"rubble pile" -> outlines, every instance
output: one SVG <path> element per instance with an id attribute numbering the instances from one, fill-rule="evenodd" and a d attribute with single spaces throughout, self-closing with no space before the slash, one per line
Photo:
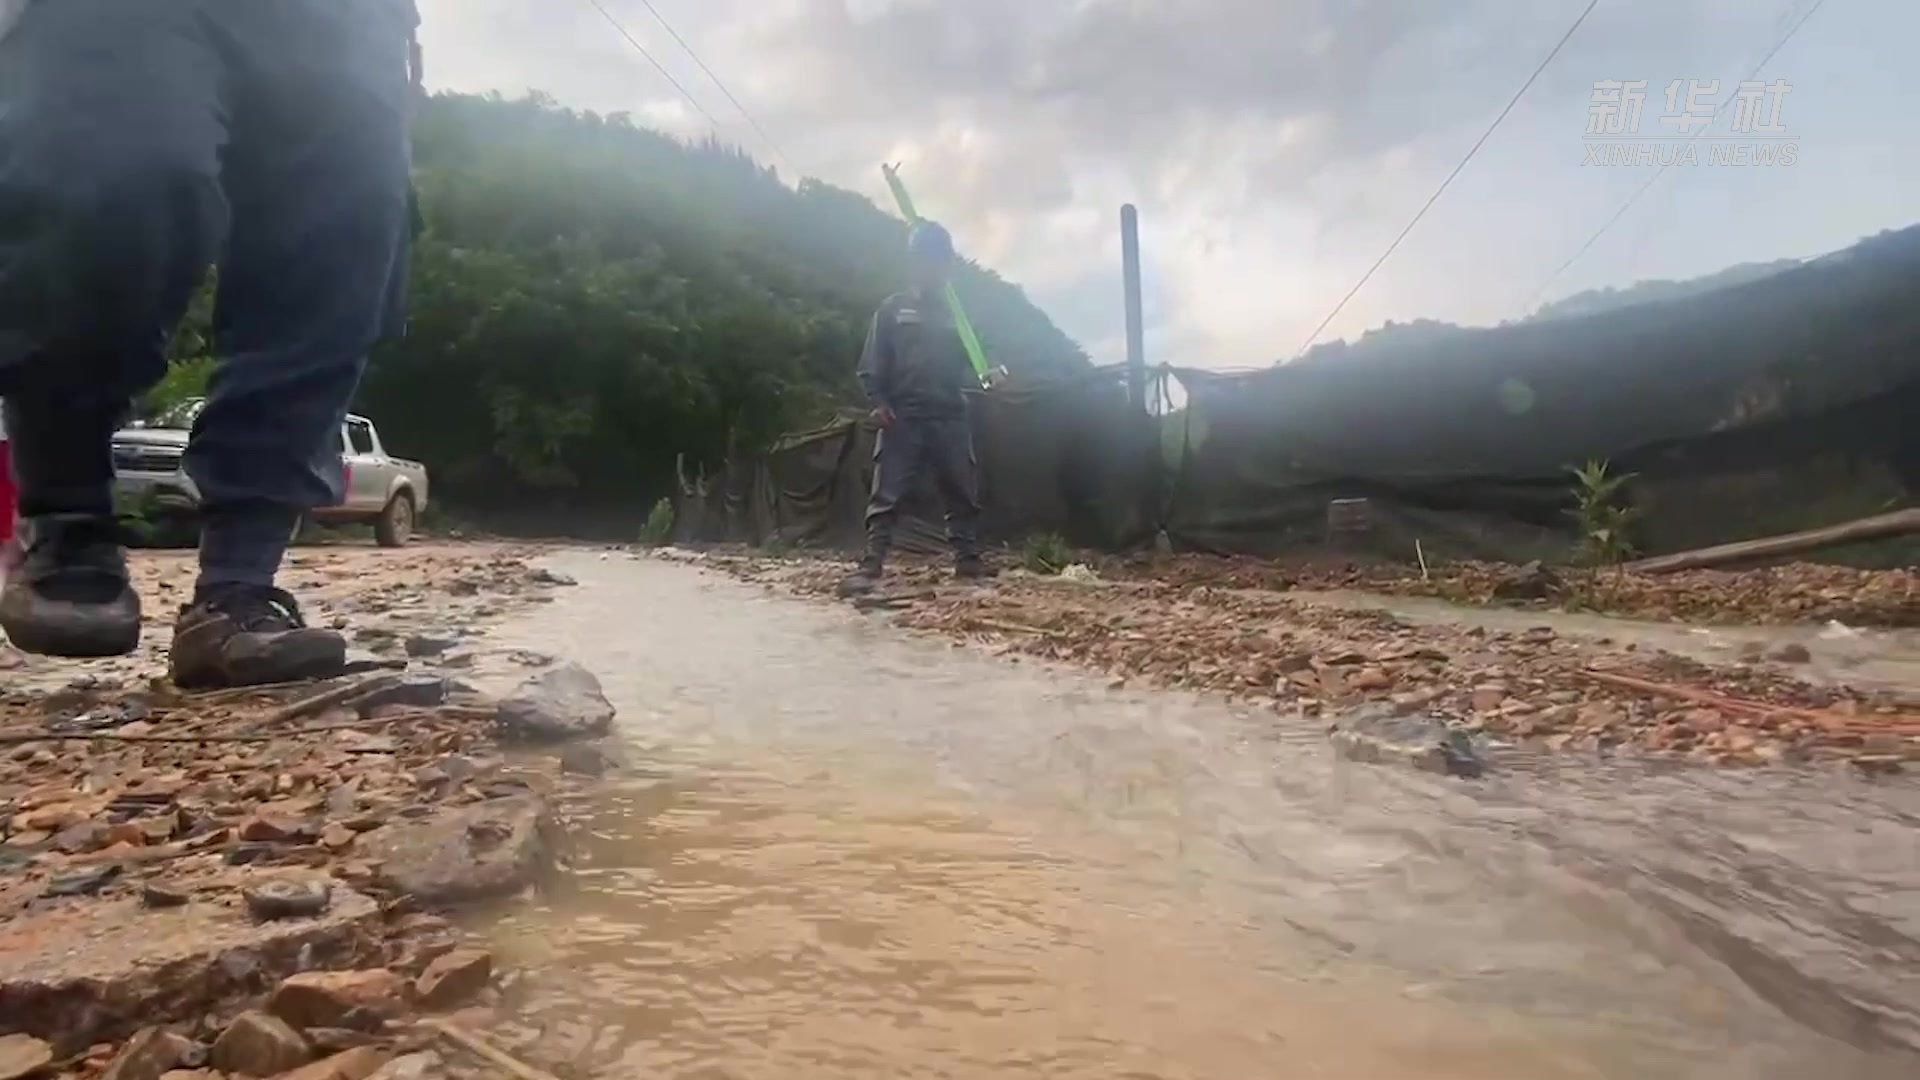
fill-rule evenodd
<path id="1" fill-rule="evenodd" d="M 462 681 L 482 650 L 465 621 L 543 598 L 558 582 L 518 554 L 479 547 L 392 553 L 303 552 L 300 570 L 328 578 L 307 583 L 333 619 L 352 613 L 353 638 L 368 652 L 351 675 L 326 683 L 183 695 L 161 679 L 140 682 L 94 672 L 52 690 L 9 682 L 0 702 L 0 1077 L 204 1080 L 232 1076 L 313 1080 L 425 1080 L 459 1074 L 475 1057 L 465 1039 L 486 1026 L 502 982 L 486 952 L 465 947 L 444 913 L 454 905 L 517 893 L 537 881 L 557 857 L 554 797 L 579 774 L 554 753 L 516 748 L 564 739 L 575 757 L 608 731 L 614 714 L 591 674 L 568 665 L 533 674 L 499 700 Z M 141 559 L 150 600 L 179 574 Z M 434 1028 L 422 1013 L 480 1009 Z M 519 653 L 504 660 L 510 669 L 550 662 Z"/>
<path id="2" fill-rule="evenodd" d="M 1001 652 L 1092 667 L 1127 683 L 1205 691 L 1267 702 L 1286 715 L 1331 720 L 1366 708 L 1437 720 L 1456 730 L 1550 750 L 1638 753 L 1717 765 L 1755 766 L 1838 760 L 1875 774 L 1920 767 L 1920 710 L 1885 695 L 1805 684 L 1773 666 L 1758 664 L 1711 668 L 1661 653 L 1564 636 L 1545 626 L 1507 633 L 1466 626 L 1413 625 L 1388 613 L 1308 603 L 1271 591 L 1172 582 L 1068 583 L 1014 572 L 987 589 L 956 588 L 934 567 L 900 569 L 872 606 L 895 609 L 901 625 L 981 642 Z M 734 558 L 713 563 L 743 577 L 817 596 L 830 595 L 844 568 L 822 564 L 799 567 Z"/>

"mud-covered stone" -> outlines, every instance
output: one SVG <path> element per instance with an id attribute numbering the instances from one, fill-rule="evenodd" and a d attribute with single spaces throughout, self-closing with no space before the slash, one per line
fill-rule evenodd
<path id="1" fill-rule="evenodd" d="M 489 985 L 492 977 L 492 955 L 485 950 L 471 949 L 456 949 L 438 957 L 430 962 L 415 984 L 416 999 L 421 1006 L 430 1009 L 446 1009 L 458 1005 L 481 992 Z"/>
<path id="2" fill-rule="evenodd" d="M 52 905 L 0 920 L 0 1015 L 9 1029 L 50 1040 L 58 1053 L 71 1054 L 97 1043 L 118 1040 L 147 1025 L 197 1019 L 219 1002 L 268 989 L 280 976 L 319 965 L 348 965 L 373 952 L 380 915 L 374 900 L 344 887 L 335 887 L 329 911 L 313 919 L 255 922 L 239 905 L 199 904 L 163 911 L 148 910 L 134 897 Z"/>
<path id="3" fill-rule="evenodd" d="M 299 1029 L 326 1028 L 360 1029 L 369 1022 L 396 1019 L 406 1008 L 408 989 L 405 978 L 383 967 L 356 970 L 303 972 L 286 977 L 275 989 L 265 1006 L 267 1011 Z"/>
<path id="4" fill-rule="evenodd" d="M 242 890 L 247 909 L 255 918 L 263 921 L 296 918 L 310 918 L 325 913 L 331 902 L 331 882 L 318 878 L 287 878 L 261 882 Z"/>
<path id="5" fill-rule="evenodd" d="M 362 854 L 378 863 L 380 879 L 388 888 L 432 905 L 509 894 L 524 888 L 552 865 L 551 822 L 545 803 L 534 795 L 518 795 L 492 799 L 443 812 L 424 820 L 392 823 L 365 835 L 358 846 Z"/>
<path id="6" fill-rule="evenodd" d="M 503 735 L 511 739 L 530 742 L 554 742 L 599 737 L 609 731 L 616 711 L 605 696 L 598 679 L 590 672 L 576 664 L 566 664 L 529 679 L 497 706 L 497 717 Z"/>
<path id="7" fill-rule="evenodd" d="M 43 1040 L 24 1034 L 0 1035 L 0 1080 L 19 1080 L 37 1072 L 53 1061 L 53 1051 L 51 1045 Z"/>
<path id="8" fill-rule="evenodd" d="M 1564 594 L 1567 588 L 1563 578 L 1539 561 L 1533 561 L 1506 572 L 1494 584 L 1491 591 L 1494 599 L 1508 601 L 1533 601 L 1550 599 Z"/>
<path id="9" fill-rule="evenodd" d="M 1347 759 L 1369 764 L 1398 764 L 1433 773 L 1471 778 L 1483 775 L 1487 764 L 1469 735 L 1432 718 L 1375 711 L 1358 714 L 1335 723 L 1328 736 L 1339 754 Z"/>
<path id="10" fill-rule="evenodd" d="M 281 1019 L 258 1011 L 247 1011 L 235 1018 L 213 1043 L 211 1063 L 218 1071 L 248 1077 L 265 1078 L 278 1077 L 307 1063 L 311 1057 L 311 1049 L 298 1031 Z"/>
<path id="11" fill-rule="evenodd" d="M 156 1080 L 186 1064 L 196 1048 L 192 1040 L 161 1028 L 143 1028 L 123 1045 L 101 1076 L 101 1080 Z"/>
<path id="12" fill-rule="evenodd" d="M 624 746 L 615 739 L 609 738 L 571 744 L 565 747 L 560 756 L 560 764 L 563 772 L 572 775 L 598 777 L 627 768 L 629 761 Z"/>

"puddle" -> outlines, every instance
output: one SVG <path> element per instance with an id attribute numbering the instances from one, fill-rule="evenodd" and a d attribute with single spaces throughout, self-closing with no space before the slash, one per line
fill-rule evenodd
<path id="1" fill-rule="evenodd" d="M 600 675 L 646 768 L 583 810 L 577 868 L 549 894 L 501 913 L 486 926 L 500 952 L 534 972 L 514 1024 L 581 1068 L 666 1078 L 853 1077 L 1475 1077 L 1908 1078 L 1920 1071 L 1920 785 L 1862 783 L 1834 773 L 1716 772 L 1519 756 L 1477 785 L 1335 761 L 1315 725 L 1199 697 L 1105 688 L 1104 680 L 954 647 L 833 606 L 807 604 L 682 565 L 572 552 L 553 561 L 582 584 L 489 636 L 495 644 L 576 658 Z"/>

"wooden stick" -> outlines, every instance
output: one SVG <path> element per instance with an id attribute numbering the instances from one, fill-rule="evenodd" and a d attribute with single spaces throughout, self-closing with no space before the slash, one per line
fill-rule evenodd
<path id="1" fill-rule="evenodd" d="M 1697 688 L 1674 685 L 1588 668 L 1579 672 L 1582 676 L 1601 683 L 1646 694 L 1668 697 L 1704 706 L 1765 716 L 1792 715 L 1806 720 L 1811 715 L 1799 710 L 1734 698 Z"/>
<path id="2" fill-rule="evenodd" d="M 337 705 L 344 705 L 357 698 L 392 683 L 395 677 L 390 674 L 380 674 L 330 689 L 293 702 L 271 713 L 253 727 L 270 727 L 304 717 Z"/>
<path id="3" fill-rule="evenodd" d="M 1828 710 L 1816 710 L 1774 705 L 1731 697 L 1692 687 L 1672 685 L 1594 669 L 1581 669 L 1578 673 L 1589 679 L 1619 688 L 1657 696 L 1664 696 L 1708 707 L 1763 717 L 1799 720 L 1814 724 L 1830 732 L 1842 731 L 1892 733 L 1920 733 L 1920 718 L 1897 715 L 1886 715 L 1869 718 L 1839 714 Z"/>
<path id="4" fill-rule="evenodd" d="M 554 1075 L 533 1067 L 492 1044 L 474 1032 L 448 1021 L 433 1019 L 421 1020 L 421 1025 L 446 1040 L 504 1070 L 520 1080 L 559 1080 Z"/>
<path id="5" fill-rule="evenodd" d="M 968 621 L 981 628 L 1005 632 L 1018 633 L 1048 637 L 1064 636 L 1064 631 L 968 615 Z"/>
<path id="6" fill-rule="evenodd" d="M 1626 564 L 1625 571 L 1647 574 L 1659 574 L 1689 569 L 1708 568 L 1808 552 L 1844 544 L 1920 532 L 1920 508 L 1910 508 L 1807 531 L 1727 544 L 1641 560 Z"/>
<path id="7" fill-rule="evenodd" d="M 255 696 L 275 693 L 285 690 L 307 687 L 311 685 L 310 681 L 298 681 L 256 685 L 208 691 L 183 696 L 182 700 L 197 705 L 216 704 L 240 700 Z"/>
<path id="8" fill-rule="evenodd" d="M 430 709 L 415 709 L 382 717 L 290 729 L 273 735 L 241 734 L 123 735 L 111 732 L 83 733 L 13 732 L 0 733 L 0 746 L 43 741 L 72 742 L 107 741 L 129 743 L 181 744 L 186 743 L 266 743 L 308 735 L 339 731 L 375 729 L 401 722 L 434 718 L 440 713 Z M 450 718 L 471 719 L 468 715 L 456 715 Z M 461 713 L 476 713 L 482 710 L 460 710 Z"/>

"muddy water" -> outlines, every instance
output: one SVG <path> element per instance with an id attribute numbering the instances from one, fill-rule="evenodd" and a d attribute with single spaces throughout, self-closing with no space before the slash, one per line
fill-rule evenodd
<path id="1" fill-rule="evenodd" d="M 1515 757 L 1478 785 L 1335 762 L 1311 724 L 1198 698 L 1106 689 L 1104 681 L 914 638 L 844 609 L 799 603 L 680 565 L 577 553 L 554 560 L 583 586 L 492 639 L 577 658 L 601 674 L 645 769 L 583 812 L 575 870 L 547 895 L 504 912 L 486 928 L 502 953 L 529 966 L 514 1026 L 580 1068 L 645 1077 L 1423 1078 L 1678 1077 L 1893 1078 L 1920 1074 L 1920 789 L 1833 776 L 1664 771 Z"/>

